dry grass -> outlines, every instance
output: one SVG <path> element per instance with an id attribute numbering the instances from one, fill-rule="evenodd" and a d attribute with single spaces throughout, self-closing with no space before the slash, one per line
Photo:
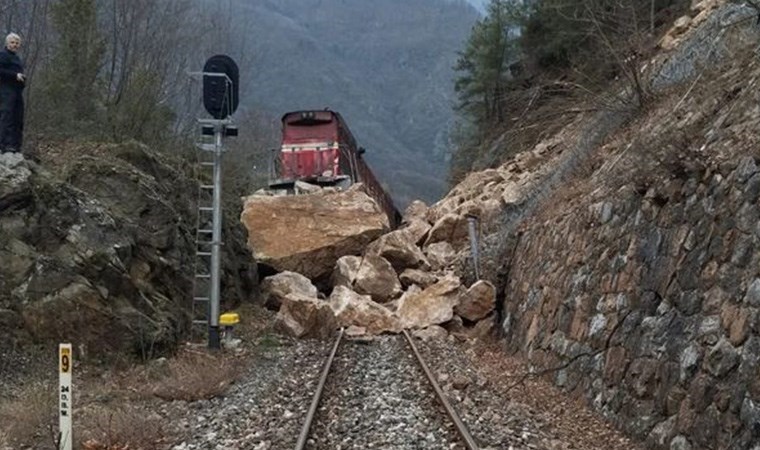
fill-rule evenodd
<path id="1" fill-rule="evenodd" d="M 191 401 L 212 398 L 223 394 L 229 385 L 236 380 L 240 373 L 240 369 L 235 360 L 227 357 L 198 350 L 186 350 L 168 363 L 168 376 L 154 384 L 152 391 L 153 395 L 165 400 L 178 400 Z"/>
<path id="2" fill-rule="evenodd" d="M 40 382 L 34 382 L 22 389 L 18 397 L 0 406 L 0 421 L 3 425 L 3 429 L 0 435 L 0 448 L 20 448 L 26 446 L 31 446 L 36 449 L 49 448 L 54 448 L 54 441 L 52 435 L 52 430 L 57 427 L 57 406 L 56 389 L 50 383 Z"/>
<path id="3" fill-rule="evenodd" d="M 11 450 L 12 448 L 10 442 L 10 438 L 7 432 L 3 430 L 0 430 L 0 450 Z"/>
<path id="4" fill-rule="evenodd" d="M 573 214 L 574 208 L 603 199 L 610 199 L 624 186 L 642 193 L 653 187 L 661 186 L 673 179 L 700 178 L 707 166 L 718 167 L 724 160 L 735 160 L 757 148 L 756 125 L 758 120 L 752 106 L 758 99 L 754 83 L 760 84 L 760 65 L 752 52 L 737 50 L 734 60 L 720 66 L 720 70 L 708 70 L 692 83 L 685 83 L 660 92 L 624 126 L 605 140 L 562 186 L 562 190 L 555 190 L 527 227 L 539 226 L 562 215 Z"/>
<path id="5" fill-rule="evenodd" d="M 240 375 L 240 357 L 226 353 L 210 353 L 204 349 L 185 349 L 171 359 L 131 367 L 117 372 L 88 371 L 81 366 L 75 376 L 76 391 L 74 402 L 74 441 L 76 447 L 88 450 L 128 450 L 166 448 L 175 436 L 166 418 L 158 414 L 160 399 L 191 401 L 210 398 L 223 394 L 227 388 Z M 57 430 L 57 402 L 55 385 L 51 381 L 30 383 L 12 399 L 0 404 L 0 450 L 13 450 L 21 448 L 40 450 L 55 449 L 55 434 Z"/>
<path id="6" fill-rule="evenodd" d="M 131 405 L 125 405 L 117 408 L 103 407 L 96 407 L 90 408 L 83 413 L 80 419 L 84 433 L 77 438 L 82 442 L 82 448 L 86 450 L 120 450 L 151 449 L 160 448 L 169 440 L 169 435 L 164 426 L 166 422 L 164 418 L 144 407 Z"/>
<path id="7" fill-rule="evenodd" d="M 155 360 L 143 364 L 127 358 L 117 359 L 107 367 L 91 366 L 83 362 L 74 369 L 74 447 L 89 450 L 146 450 L 170 448 L 183 430 L 173 427 L 162 406 L 163 401 L 194 401 L 222 395 L 230 385 L 236 381 L 252 355 L 277 344 L 268 333 L 271 326 L 271 312 L 251 306 L 239 309 L 243 320 L 235 335 L 248 344 L 235 351 L 209 352 L 202 346 L 188 345 L 171 358 Z M 13 450 L 24 448 L 39 450 L 55 449 L 54 435 L 57 431 L 57 380 L 29 382 L 22 388 L 14 388 L 9 399 L 0 399 L 0 450 Z M 29 376 L 39 378 L 49 375 L 41 371 Z"/>

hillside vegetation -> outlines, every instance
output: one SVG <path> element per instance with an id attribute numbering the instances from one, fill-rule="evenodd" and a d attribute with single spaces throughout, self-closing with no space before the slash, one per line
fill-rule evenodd
<path id="1" fill-rule="evenodd" d="M 505 0 L 490 0 L 487 15 L 476 24 L 456 64 L 459 123 L 454 138 L 456 143 L 449 178 L 454 184 L 471 170 L 496 167 L 516 154 L 527 150 L 556 133 L 584 112 L 614 109 L 635 109 L 645 106 L 651 97 L 650 87 L 642 78 L 645 61 L 657 51 L 659 39 L 677 17 L 687 11 L 690 2 L 682 0 L 651 1 L 647 0 L 595 0 L 580 2 L 545 0 L 524 3 Z"/>
<path id="2" fill-rule="evenodd" d="M 528 26 L 541 16 L 541 35 L 531 35 L 530 26 L 514 45 L 526 53 L 520 64 L 522 70 L 532 69 L 524 112 L 517 114 L 499 104 L 500 94 L 524 92 L 513 84 L 475 84 L 489 78 L 460 79 L 460 88 L 487 86 L 492 90 L 459 90 L 473 125 L 458 153 L 460 182 L 432 209 L 452 222 L 468 213 L 480 214 L 485 235 L 484 277 L 498 284 L 506 349 L 524 355 L 530 367 L 524 378 L 544 375 L 566 391 L 575 393 L 620 428 L 656 449 L 753 449 L 760 440 L 760 390 L 757 382 L 760 347 L 757 204 L 760 181 L 758 145 L 757 51 L 760 41 L 755 7 L 717 0 L 697 2 L 658 32 L 657 9 L 643 35 L 629 35 L 629 40 L 588 40 L 608 35 L 597 17 L 628 5 L 630 25 L 648 2 L 589 2 L 574 14 L 562 13 L 547 22 L 545 14 L 566 3 L 538 0 L 528 12 Z M 592 30 L 577 42 L 562 24 L 568 20 L 592 25 Z M 625 59 L 610 51 L 622 42 L 630 42 Z M 488 52 L 464 53 L 462 62 L 473 61 Z M 472 70 L 484 66 L 463 64 L 466 75 L 489 73 Z M 552 74 L 550 86 L 530 84 Z M 540 56 L 552 56 L 544 70 Z M 560 30 L 564 39 L 546 40 Z M 487 31 L 490 18 L 476 28 Z M 617 31 L 626 29 L 626 23 L 618 22 Z M 493 167 L 471 173 L 472 167 Z M 491 8 L 505 4 L 493 0 Z"/>
<path id="3" fill-rule="evenodd" d="M 276 118 L 290 110 L 331 108 L 342 113 L 360 144 L 366 148 L 368 161 L 402 208 L 414 198 L 434 202 L 446 191 L 446 158 L 450 148 L 448 137 L 453 118 L 453 67 L 456 55 L 477 17 L 476 11 L 466 3 L 435 0 L 394 0 L 378 2 L 347 2 L 339 0 L 282 0 L 250 1 L 236 0 L 230 8 L 243 25 L 236 29 L 245 40 L 246 50 L 241 57 L 250 61 L 250 66 L 241 76 L 245 81 L 245 93 L 242 102 L 249 107 L 263 110 Z"/>
<path id="4" fill-rule="evenodd" d="M 333 108 L 344 115 L 361 145 L 368 149 L 367 159 L 402 208 L 414 197 L 434 201 L 444 193 L 449 129 L 453 116 L 451 108 L 454 98 L 452 79 L 456 53 L 478 15 L 475 9 L 463 1 L 423 0 L 356 3 L 337 0 L 227 1 L 186 0 L 111 2 L 88 0 L 32 0 L 23 2 L 0 0 L 0 7 L 7 29 L 19 32 L 25 41 L 21 52 L 29 79 L 27 90 L 27 142 L 30 149 L 38 142 L 66 139 L 118 142 L 132 139 L 176 151 L 180 141 L 194 138 L 194 119 L 205 114 L 200 105 L 200 84 L 187 74 L 201 69 L 206 58 L 221 52 L 236 59 L 241 73 L 241 107 L 236 116 L 242 135 L 233 149 L 231 174 L 236 196 L 251 192 L 266 180 L 268 149 L 278 145 L 279 117 L 288 110 Z"/>

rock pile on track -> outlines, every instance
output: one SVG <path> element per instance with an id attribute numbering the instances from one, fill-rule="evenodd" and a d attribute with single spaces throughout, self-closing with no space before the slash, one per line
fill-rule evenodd
<path id="1" fill-rule="evenodd" d="M 388 221 L 359 184 L 345 191 L 315 189 L 304 195 L 280 197 L 257 194 L 247 198 L 241 219 L 249 231 L 249 244 L 258 263 L 279 270 L 277 274 L 264 279 L 261 285 L 265 303 L 270 309 L 278 310 L 276 328 L 288 335 L 296 337 L 327 337 L 340 327 L 349 327 L 352 335 L 399 333 L 403 328 L 428 329 L 427 334 L 445 334 L 449 332 L 472 335 L 486 333 L 495 327 L 496 289 L 489 281 L 477 280 L 470 286 L 464 284 L 459 274 L 470 259 L 467 222 L 460 208 L 452 209 L 445 203 L 434 209 L 417 200 L 405 210 L 404 221 L 398 229 L 388 232 Z"/>

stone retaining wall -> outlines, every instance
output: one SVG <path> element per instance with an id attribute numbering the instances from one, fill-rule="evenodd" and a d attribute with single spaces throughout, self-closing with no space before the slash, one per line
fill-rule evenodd
<path id="1" fill-rule="evenodd" d="M 630 433 L 646 440 L 656 448 L 687 449 L 722 448 L 760 448 L 760 429 L 760 252 L 760 212 L 757 207 L 760 190 L 760 174 L 752 157 L 746 157 L 737 164 L 708 170 L 702 178 L 675 179 L 642 193 L 626 186 L 606 201 L 575 206 L 568 211 L 526 225 L 518 239 L 505 297 L 503 326 L 512 347 L 522 350 L 538 369 L 568 365 L 552 373 L 558 385 L 583 393 L 599 411 Z"/>

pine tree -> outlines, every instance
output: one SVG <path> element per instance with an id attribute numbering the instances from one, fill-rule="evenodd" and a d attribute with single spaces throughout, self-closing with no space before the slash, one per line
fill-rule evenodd
<path id="1" fill-rule="evenodd" d="M 471 169 L 474 161 L 479 157 L 480 144 L 484 135 L 496 125 L 506 120 L 508 109 L 507 97 L 513 77 L 510 71 L 510 65 L 518 60 L 517 41 L 522 5 L 514 0 L 491 0 L 487 8 L 487 15 L 475 24 L 469 38 L 454 67 L 459 74 L 455 81 L 455 90 L 458 96 L 457 109 L 461 116 L 457 131 L 453 136 L 455 141 L 455 148 L 451 156 L 450 182 L 456 182 L 459 177 Z"/>
<path id="2" fill-rule="evenodd" d="M 517 58 L 514 41 L 511 35 L 517 24 L 514 2 L 509 0 L 492 0 L 488 6 L 486 17 L 476 23 L 468 40 L 464 51 L 459 53 L 459 58 L 454 69 L 462 74 L 455 81 L 455 89 L 459 98 L 458 108 L 476 122 L 484 124 L 503 121 L 505 112 L 503 102 L 507 84 L 510 79 L 509 64 Z"/>

